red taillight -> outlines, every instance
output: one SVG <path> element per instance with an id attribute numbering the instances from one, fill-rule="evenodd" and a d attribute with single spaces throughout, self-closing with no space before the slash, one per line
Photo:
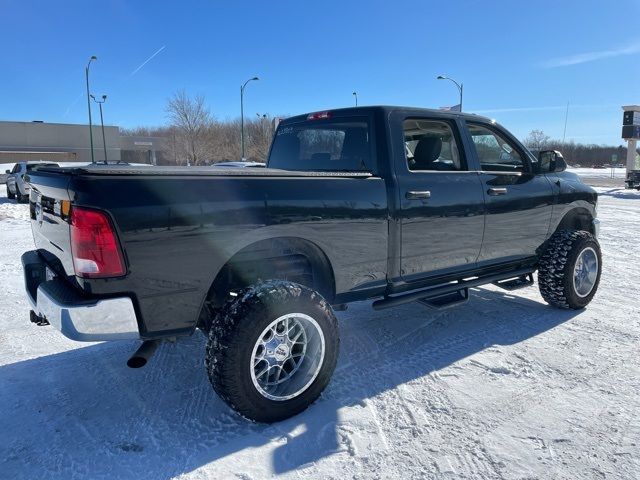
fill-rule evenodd
<path id="1" fill-rule="evenodd" d="M 121 276 L 125 274 L 125 269 L 121 251 L 113 228 L 109 219 L 105 213 L 80 207 L 71 207 L 71 225 L 70 229 L 71 247 L 74 269 L 77 276 L 88 278 L 97 278 Z"/>
<path id="2" fill-rule="evenodd" d="M 321 112 L 318 112 L 312 113 L 307 116 L 307 120 L 314 120 L 327 119 L 331 118 L 331 112 L 329 111 L 325 111 Z"/>

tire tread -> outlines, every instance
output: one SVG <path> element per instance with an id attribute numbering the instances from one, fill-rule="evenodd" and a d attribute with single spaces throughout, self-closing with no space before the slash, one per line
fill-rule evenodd
<path id="1" fill-rule="evenodd" d="M 243 416 L 252 420 L 269 422 L 283 419 L 302 411 L 317 398 L 328 382 L 336 364 L 339 341 L 337 321 L 330 306 L 320 294 L 301 285 L 279 280 L 270 280 L 249 287 L 239 292 L 237 296 L 227 301 L 217 313 L 211 324 L 206 349 L 205 364 L 209 379 L 216 393 L 232 408 Z M 323 367 L 313 384 L 294 401 L 314 390 L 306 402 L 296 401 L 286 413 L 261 411 L 246 393 L 242 377 L 243 373 L 238 373 L 236 353 L 255 341 L 257 321 L 268 316 L 272 310 L 271 306 L 291 303 L 292 302 L 307 302 L 320 309 L 325 319 L 329 321 L 329 331 L 325 333 L 325 352 L 334 351 L 334 355 L 324 356 L 330 363 Z M 283 404 L 287 402 L 275 402 Z"/>
<path id="2" fill-rule="evenodd" d="M 599 256 L 599 266 L 601 266 L 598 242 L 590 232 L 579 230 L 561 230 L 551 236 L 539 261 L 538 279 L 539 289 L 544 300 L 549 304 L 555 307 L 565 309 L 574 309 L 585 307 L 572 300 L 569 285 L 568 275 L 572 275 L 572 265 L 570 261 L 572 254 L 586 242 L 595 242 Z M 597 289 L 599 278 L 598 273 L 598 279 L 586 302 L 588 303 Z"/>

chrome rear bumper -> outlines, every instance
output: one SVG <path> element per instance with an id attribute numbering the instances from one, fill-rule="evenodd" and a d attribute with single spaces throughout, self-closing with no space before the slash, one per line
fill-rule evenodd
<path id="1" fill-rule="evenodd" d="M 87 298 L 62 278 L 47 279 L 45 262 L 36 251 L 29 251 L 22 255 L 22 260 L 27 296 L 36 314 L 44 318 L 65 336 L 75 341 L 95 341 L 136 339 L 140 338 L 137 319 L 132 300 L 128 297 L 101 299 Z"/>

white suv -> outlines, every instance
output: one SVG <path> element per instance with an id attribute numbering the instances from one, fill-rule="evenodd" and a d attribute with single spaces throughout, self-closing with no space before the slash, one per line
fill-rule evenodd
<path id="1" fill-rule="evenodd" d="M 24 175 L 35 167 L 40 166 L 58 166 L 58 164 L 52 162 L 36 161 L 23 161 L 15 164 L 12 170 L 7 170 L 6 173 L 8 174 L 6 182 L 7 197 L 11 199 L 15 198 L 18 203 L 27 200 L 30 192 L 30 186 L 24 179 Z"/>

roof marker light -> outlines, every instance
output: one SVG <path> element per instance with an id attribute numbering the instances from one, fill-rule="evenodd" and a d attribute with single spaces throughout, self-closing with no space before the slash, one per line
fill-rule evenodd
<path id="1" fill-rule="evenodd" d="M 331 118 L 331 112 L 329 111 L 321 111 L 323 112 L 318 112 L 312 113 L 307 116 L 307 120 L 314 120 L 327 119 Z"/>

